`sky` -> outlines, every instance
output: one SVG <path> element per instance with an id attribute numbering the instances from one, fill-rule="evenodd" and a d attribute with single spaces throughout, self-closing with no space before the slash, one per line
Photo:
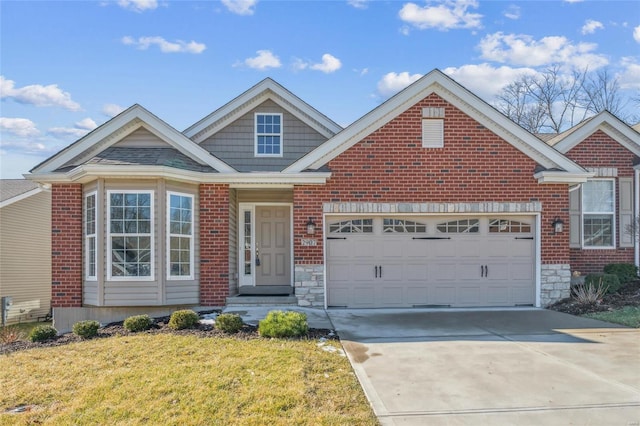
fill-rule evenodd
<path id="1" fill-rule="evenodd" d="M 133 104 L 140 104 L 180 132 L 269 76 L 339 125 L 347 126 L 426 73 L 437 67 L 489 103 L 502 88 L 525 73 L 536 73 L 556 64 L 567 74 L 573 68 L 610 71 L 617 79 L 631 114 L 640 108 L 634 100 L 640 92 L 640 1 L 489 1 L 467 0 L 422 1 L 385 1 L 357 0 L 313 1 L 236 0 L 204 1 L 121 0 L 101 1 L 0 1 L 0 178 L 20 178 L 24 173 Z"/>

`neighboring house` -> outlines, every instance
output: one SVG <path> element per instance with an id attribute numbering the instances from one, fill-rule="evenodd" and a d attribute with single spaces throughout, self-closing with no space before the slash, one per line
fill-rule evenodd
<path id="1" fill-rule="evenodd" d="M 133 106 L 33 169 L 28 179 L 52 185 L 53 272 L 52 276 L 54 316 L 92 317 L 182 306 L 223 306 L 230 295 L 258 293 L 294 293 L 300 306 L 327 307 L 426 307 L 545 306 L 568 295 L 571 271 L 596 272 L 609 262 L 637 262 L 637 247 L 623 229 L 637 210 L 639 134 L 609 113 L 603 113 L 564 134 L 551 136 L 548 144 L 519 126 L 438 70 L 434 70 L 344 129 L 268 78 L 181 133 L 140 106 Z"/>
<path id="2" fill-rule="evenodd" d="M 40 317 L 46 317 L 50 310 L 51 295 L 51 193 L 34 182 L 22 179 L 0 180 L 0 297 L 10 297 L 13 302 L 7 312 L 7 324 L 32 321 Z"/>

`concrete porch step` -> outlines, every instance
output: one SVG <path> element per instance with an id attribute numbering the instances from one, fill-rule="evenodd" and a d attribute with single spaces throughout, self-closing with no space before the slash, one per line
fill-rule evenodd
<path id="1" fill-rule="evenodd" d="M 255 286 L 240 286 L 238 291 L 240 295 L 276 295 L 280 296 L 285 295 L 291 295 L 293 292 L 293 287 L 290 285 L 273 285 L 269 286 L 265 285 L 259 285 Z"/>
<path id="2" fill-rule="evenodd" d="M 226 307 L 237 306 L 264 306 L 287 305 L 297 306 L 298 302 L 297 296 L 289 295 L 239 295 L 235 296 L 226 297 Z"/>

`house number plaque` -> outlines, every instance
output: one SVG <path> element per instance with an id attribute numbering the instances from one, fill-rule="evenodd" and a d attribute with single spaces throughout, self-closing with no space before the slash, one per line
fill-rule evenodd
<path id="1" fill-rule="evenodd" d="M 303 239 L 305 238 L 301 239 L 301 245 L 304 246 L 317 246 L 317 240 L 315 239 Z"/>

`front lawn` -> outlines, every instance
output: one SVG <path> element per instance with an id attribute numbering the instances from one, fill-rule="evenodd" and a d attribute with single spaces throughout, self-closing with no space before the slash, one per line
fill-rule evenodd
<path id="1" fill-rule="evenodd" d="M 597 312 L 583 315 L 585 317 L 608 322 L 615 323 L 635 328 L 640 328 L 640 307 L 636 306 L 629 306 L 616 310 L 604 312 Z"/>
<path id="2" fill-rule="evenodd" d="M 157 334 L 141 334 L 97 339 L 60 346 L 19 351 L 0 356 L 0 424 L 91 424 L 130 425 L 140 424 L 231 425 L 297 424 L 376 425 L 377 421 L 346 358 L 338 353 L 323 350 L 316 340 L 205 338 L 191 335 Z M 20 406 L 26 410 L 13 415 L 7 411 Z M 328 343 L 339 347 L 338 341 Z"/>

